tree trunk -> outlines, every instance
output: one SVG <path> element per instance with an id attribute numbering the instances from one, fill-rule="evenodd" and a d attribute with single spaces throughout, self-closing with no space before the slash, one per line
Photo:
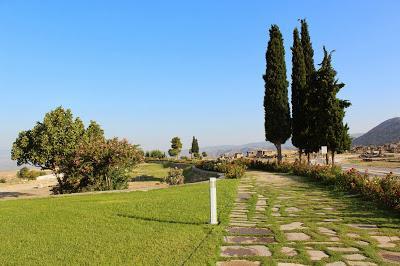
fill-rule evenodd
<path id="1" fill-rule="evenodd" d="M 335 152 L 333 149 L 331 152 L 332 162 L 332 166 L 334 166 L 335 162 L 335 158 L 334 160 L 335 156 Z"/>
<path id="2" fill-rule="evenodd" d="M 310 154 L 311 153 L 307 152 L 307 162 L 309 166 L 311 162 L 310 159 Z"/>
<path id="3" fill-rule="evenodd" d="M 303 153 L 302 149 L 299 149 L 299 162 L 301 165 L 302 161 L 302 153 Z"/>
<path id="4" fill-rule="evenodd" d="M 325 157 L 326 161 L 326 165 L 330 164 L 329 163 L 329 155 L 327 152 Z"/>
<path id="5" fill-rule="evenodd" d="M 281 164 L 282 160 L 282 157 L 281 144 L 275 144 L 277 151 L 277 158 L 278 164 Z"/>

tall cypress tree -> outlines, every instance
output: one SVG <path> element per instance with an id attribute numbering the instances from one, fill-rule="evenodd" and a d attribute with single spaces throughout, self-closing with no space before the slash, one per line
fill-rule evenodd
<path id="1" fill-rule="evenodd" d="M 292 108 L 292 144 L 299 149 L 299 157 L 300 163 L 303 149 L 305 148 L 307 128 L 305 122 L 307 118 L 305 111 L 307 106 L 306 79 L 306 70 L 302 45 L 299 35 L 298 29 L 295 27 L 293 34 L 293 47 L 291 48 L 292 52 L 292 82 L 291 86 L 292 90 L 291 98 Z"/>
<path id="2" fill-rule="evenodd" d="M 318 96 L 318 92 L 315 87 L 315 81 L 316 73 L 315 69 L 313 55 L 314 57 L 314 51 L 312 45 L 307 23 L 305 19 L 300 20 L 301 26 L 301 40 L 304 58 L 306 73 L 306 85 L 304 90 L 305 106 L 304 111 L 306 119 L 304 120 L 305 136 L 304 143 L 303 147 L 308 159 L 308 163 L 310 163 L 310 153 L 319 151 L 320 146 L 320 137 L 317 132 L 318 128 L 316 119 L 319 111 Z"/>
<path id="3" fill-rule="evenodd" d="M 332 53 L 328 53 L 324 46 L 324 57 L 319 70 L 317 71 L 315 81 L 315 86 L 318 92 L 319 111 L 317 117 L 317 123 L 318 130 L 316 131 L 320 139 L 320 145 L 326 145 L 331 153 L 332 160 L 332 164 L 334 164 L 334 158 L 335 152 L 339 151 L 342 149 L 347 137 L 347 125 L 344 125 L 343 121 L 345 113 L 345 108 L 350 107 L 350 102 L 343 100 L 337 98 L 337 93 L 346 85 L 339 82 L 336 77 L 337 73 L 332 66 Z M 328 162 L 328 155 L 327 157 L 327 164 Z"/>
<path id="4" fill-rule="evenodd" d="M 272 25 L 269 31 L 270 38 L 266 53 L 266 72 L 263 78 L 265 82 L 264 111 L 265 109 L 265 134 L 266 140 L 271 142 L 276 146 L 278 163 L 281 163 L 282 159 L 281 145 L 291 136 L 291 127 L 290 112 L 288 100 L 288 83 L 286 73 L 285 54 L 282 35 L 277 25 Z"/>
<path id="5" fill-rule="evenodd" d="M 199 149 L 198 140 L 193 136 L 191 149 L 190 150 L 191 154 L 195 155 L 194 156 L 194 157 L 198 157 L 199 153 Z"/>

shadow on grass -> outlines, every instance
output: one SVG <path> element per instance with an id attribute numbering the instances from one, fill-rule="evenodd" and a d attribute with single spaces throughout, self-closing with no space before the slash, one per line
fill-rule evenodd
<path id="1" fill-rule="evenodd" d="M 15 192 L 0 192 L 0 199 L 5 198 L 12 198 L 10 197 L 17 198 L 23 196 L 33 196 L 34 194 L 27 193 Z"/>
<path id="2" fill-rule="evenodd" d="M 148 175 L 140 175 L 142 176 L 137 176 L 132 178 L 132 181 L 157 181 L 161 182 L 163 179 L 159 177 L 156 177 Z"/>
<path id="3" fill-rule="evenodd" d="M 155 222 L 164 223 L 176 224 L 193 225 L 206 225 L 209 223 L 203 222 L 187 222 L 181 221 L 167 220 L 152 218 L 143 217 L 131 215 L 123 214 L 117 214 L 117 216 L 124 218 L 126 218 L 138 220 Z"/>

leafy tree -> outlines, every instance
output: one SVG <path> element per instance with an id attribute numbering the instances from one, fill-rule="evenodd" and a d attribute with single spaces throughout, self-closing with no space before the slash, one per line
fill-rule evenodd
<path id="1" fill-rule="evenodd" d="M 54 193 L 68 193 L 89 190 L 100 190 L 121 188 L 125 186 L 128 169 L 143 159 L 143 152 L 138 147 L 116 139 L 106 140 L 103 131 L 97 123 L 92 120 L 86 131 L 81 120 L 73 117 L 71 110 L 59 107 L 46 114 L 42 122 L 37 122 L 33 129 L 20 132 L 18 137 L 14 143 L 11 152 L 13 160 L 17 160 L 17 165 L 28 164 L 51 170 L 57 175 L 58 185 L 53 189 Z"/>
<path id="2" fill-rule="evenodd" d="M 56 175 L 60 174 L 60 167 L 63 162 L 74 153 L 77 146 L 81 140 L 85 132 L 84 126 L 82 122 L 78 117 L 74 119 L 70 109 L 65 110 L 61 106 L 46 114 L 42 122 L 37 122 L 33 129 L 20 132 L 18 137 L 13 144 L 11 154 L 12 159 L 17 161 L 17 165 L 29 164 L 44 169 L 52 170 Z"/>
<path id="3" fill-rule="evenodd" d="M 264 111 L 265 109 L 265 132 L 266 140 L 272 142 L 276 146 L 278 163 L 281 163 L 282 157 L 281 146 L 291 136 L 290 113 L 288 99 L 288 83 L 286 76 L 285 54 L 282 35 L 277 25 L 272 25 L 269 31 L 270 37 L 266 54 L 266 72 L 263 78 L 265 82 Z"/>
<path id="4" fill-rule="evenodd" d="M 86 130 L 84 136 L 90 139 L 99 138 L 103 138 L 104 140 L 104 131 L 97 122 L 91 120 L 89 125 Z"/>
<path id="5" fill-rule="evenodd" d="M 335 152 L 340 151 L 344 146 L 346 141 L 346 127 L 343 123 L 345 112 L 345 108 L 349 107 L 350 103 L 345 100 L 337 99 L 337 93 L 346 85 L 339 82 L 336 77 L 337 73 L 332 66 L 332 53 L 328 53 L 324 46 L 324 57 L 319 69 L 316 74 L 315 85 L 318 91 L 319 112 L 317 116 L 317 132 L 320 137 L 320 145 L 326 145 L 331 153 L 332 160 L 332 164 L 334 164 L 334 158 Z M 328 154 L 327 156 L 327 164 L 328 162 Z"/>
<path id="6" fill-rule="evenodd" d="M 305 147 L 306 140 L 307 136 L 307 128 L 305 122 L 307 118 L 305 111 L 307 107 L 306 76 L 307 78 L 304 57 L 301 41 L 299 35 L 298 29 L 295 27 L 293 34 L 292 60 L 292 82 L 291 86 L 292 90 L 291 98 L 292 108 L 292 141 L 293 145 L 299 149 L 299 159 L 301 163 L 302 152 Z"/>
<path id="7" fill-rule="evenodd" d="M 207 153 L 203 151 L 202 153 L 202 157 L 204 157 L 204 158 L 208 156 L 208 154 Z"/>
<path id="8" fill-rule="evenodd" d="M 168 152 L 171 157 L 178 157 L 182 149 L 182 145 L 181 141 L 179 137 L 173 137 L 171 141 L 171 148 Z"/>
<path id="9" fill-rule="evenodd" d="M 146 157 L 161 159 L 166 157 L 165 153 L 160 150 L 153 150 L 149 152 L 147 152 L 147 156 Z"/>

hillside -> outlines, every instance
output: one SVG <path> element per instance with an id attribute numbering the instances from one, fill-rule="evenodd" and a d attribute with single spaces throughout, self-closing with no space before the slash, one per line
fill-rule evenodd
<path id="1" fill-rule="evenodd" d="M 353 140 L 353 146 L 370 145 L 380 145 L 400 141 L 400 117 L 396 117 L 391 119 L 387 120 L 380 124 L 361 136 Z"/>

